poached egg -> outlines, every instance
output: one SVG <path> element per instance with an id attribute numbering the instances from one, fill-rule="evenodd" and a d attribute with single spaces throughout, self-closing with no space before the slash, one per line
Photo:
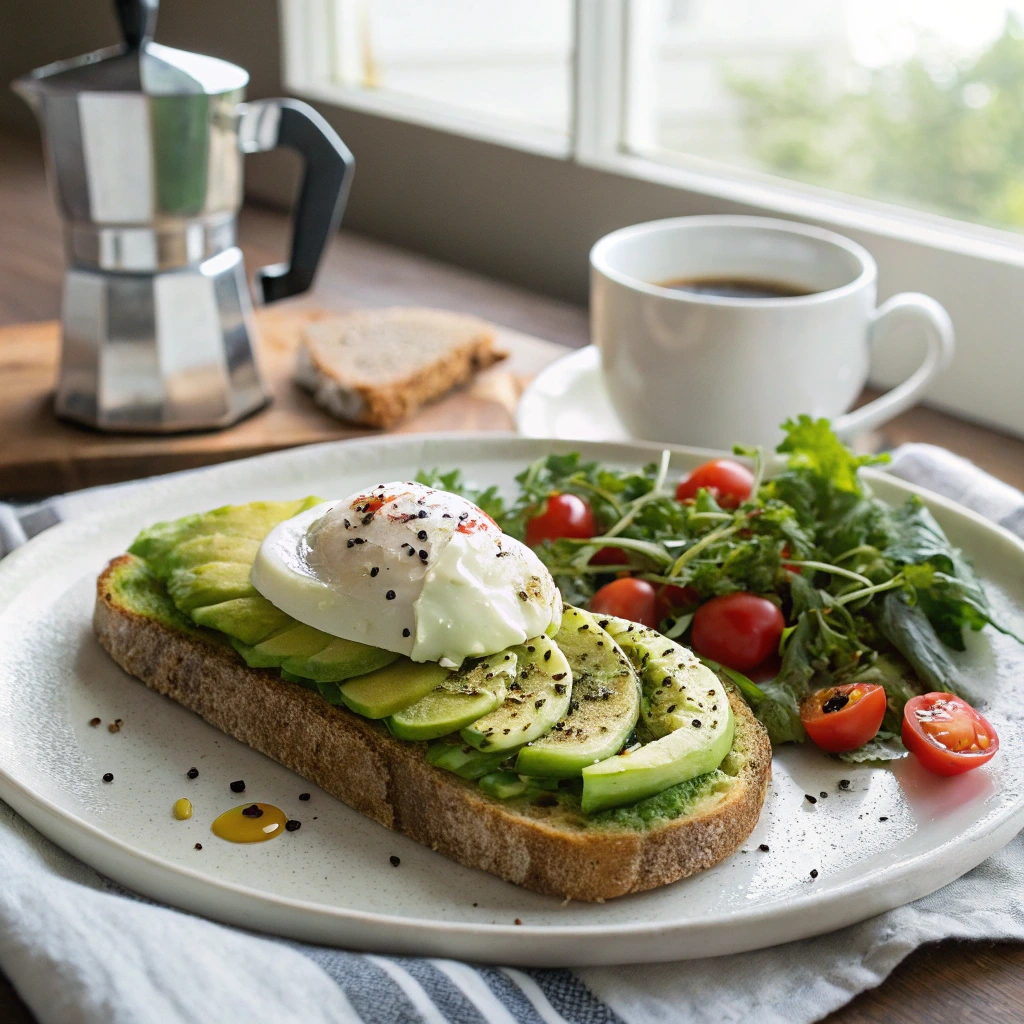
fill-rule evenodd
<path id="1" fill-rule="evenodd" d="M 446 667 L 458 667 L 465 658 L 486 656 L 559 628 L 563 601 L 549 571 L 531 549 L 503 532 L 491 518 L 467 499 L 416 483 L 391 482 L 313 508 L 277 525 L 262 542 L 252 568 L 251 583 L 267 600 L 297 620 L 329 634 L 396 652 L 419 662 L 436 661 Z"/>

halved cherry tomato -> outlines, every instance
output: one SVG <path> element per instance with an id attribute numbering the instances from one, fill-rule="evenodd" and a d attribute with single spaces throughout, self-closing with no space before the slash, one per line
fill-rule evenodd
<path id="1" fill-rule="evenodd" d="M 998 736 L 989 722 L 966 701 L 948 692 L 932 692 L 911 698 L 905 706 L 902 733 L 903 744 L 917 757 L 924 768 L 938 775 L 953 776 L 969 771 L 988 762 L 999 749 Z"/>
<path id="2" fill-rule="evenodd" d="M 542 511 L 527 521 L 525 542 L 532 548 L 544 541 L 571 538 L 587 539 L 595 535 L 595 526 L 593 513 L 589 504 L 578 496 L 570 493 L 554 493 L 548 496 Z"/>
<path id="3" fill-rule="evenodd" d="M 601 587 L 591 598 L 590 607 L 591 612 L 624 618 L 654 628 L 659 624 L 655 611 L 655 588 L 649 582 L 629 577 L 623 577 Z"/>
<path id="4" fill-rule="evenodd" d="M 887 703 L 884 687 L 876 684 L 855 683 L 825 688 L 807 696 L 800 706 L 800 716 L 808 735 L 819 748 L 828 752 L 836 753 L 854 750 L 864 745 L 878 733 L 886 711 Z"/>
<path id="5" fill-rule="evenodd" d="M 688 610 L 694 608 L 700 601 L 699 595 L 695 589 L 689 586 L 681 587 L 669 584 L 665 584 L 657 588 L 655 610 L 659 622 L 681 610 Z"/>
<path id="6" fill-rule="evenodd" d="M 682 501 L 696 497 L 698 491 L 703 488 L 709 491 L 722 508 L 733 509 L 750 497 L 754 481 L 753 473 L 746 467 L 739 463 L 729 459 L 716 459 L 703 464 L 696 468 L 678 484 L 676 491 L 677 500 Z"/>
<path id="7" fill-rule="evenodd" d="M 692 646 L 700 654 L 733 669 L 744 672 L 764 662 L 777 648 L 786 623 L 778 606 L 766 598 L 747 593 L 738 592 L 712 598 L 696 610 L 692 626 Z"/>

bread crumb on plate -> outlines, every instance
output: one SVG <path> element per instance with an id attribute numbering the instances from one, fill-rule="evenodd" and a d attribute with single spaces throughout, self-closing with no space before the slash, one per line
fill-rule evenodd
<path id="1" fill-rule="evenodd" d="M 316 402 L 338 418 L 366 427 L 389 428 L 408 418 L 423 405 L 468 380 L 475 373 L 505 358 L 507 354 L 496 347 L 494 327 L 479 318 L 445 311 L 421 308 L 389 308 L 356 312 L 315 321 L 306 328 L 298 352 L 296 380 L 312 393 Z"/>

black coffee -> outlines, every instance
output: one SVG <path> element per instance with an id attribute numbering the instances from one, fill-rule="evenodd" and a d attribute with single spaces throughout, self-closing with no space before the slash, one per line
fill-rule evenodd
<path id="1" fill-rule="evenodd" d="M 663 287 L 696 294 L 735 298 L 773 298 L 796 297 L 813 294 L 814 290 L 787 282 L 764 279 L 740 278 L 710 277 L 708 278 L 679 278 L 657 283 Z"/>

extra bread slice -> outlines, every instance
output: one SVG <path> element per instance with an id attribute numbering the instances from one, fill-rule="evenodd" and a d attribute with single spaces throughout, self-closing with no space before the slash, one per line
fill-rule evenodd
<path id="1" fill-rule="evenodd" d="M 664 885 L 709 867 L 733 853 L 752 831 L 762 808 L 771 771 L 771 749 L 765 732 L 740 696 L 730 693 L 737 734 L 722 782 L 697 800 L 684 816 L 632 828 L 588 825 L 580 814 L 562 808 L 508 803 L 487 797 L 477 785 L 425 762 L 425 744 L 396 741 L 382 725 L 330 704 L 311 691 L 282 680 L 274 671 L 250 668 L 212 634 L 162 618 L 152 599 L 135 599 L 118 580 L 139 562 L 126 554 L 112 561 L 98 580 L 93 626 L 101 644 L 121 667 L 153 689 L 176 700 L 219 729 L 281 763 L 363 814 L 469 867 L 482 869 L 539 893 L 578 900 L 599 901 Z"/>
<path id="2" fill-rule="evenodd" d="M 496 348 L 493 327 L 478 318 L 439 310 L 412 308 L 391 308 L 349 314 L 313 322 L 307 327 L 298 352 L 296 380 L 313 393 L 316 402 L 339 418 L 368 427 L 389 428 L 414 413 L 419 407 L 469 379 L 474 373 L 506 357 L 506 353 Z"/>

